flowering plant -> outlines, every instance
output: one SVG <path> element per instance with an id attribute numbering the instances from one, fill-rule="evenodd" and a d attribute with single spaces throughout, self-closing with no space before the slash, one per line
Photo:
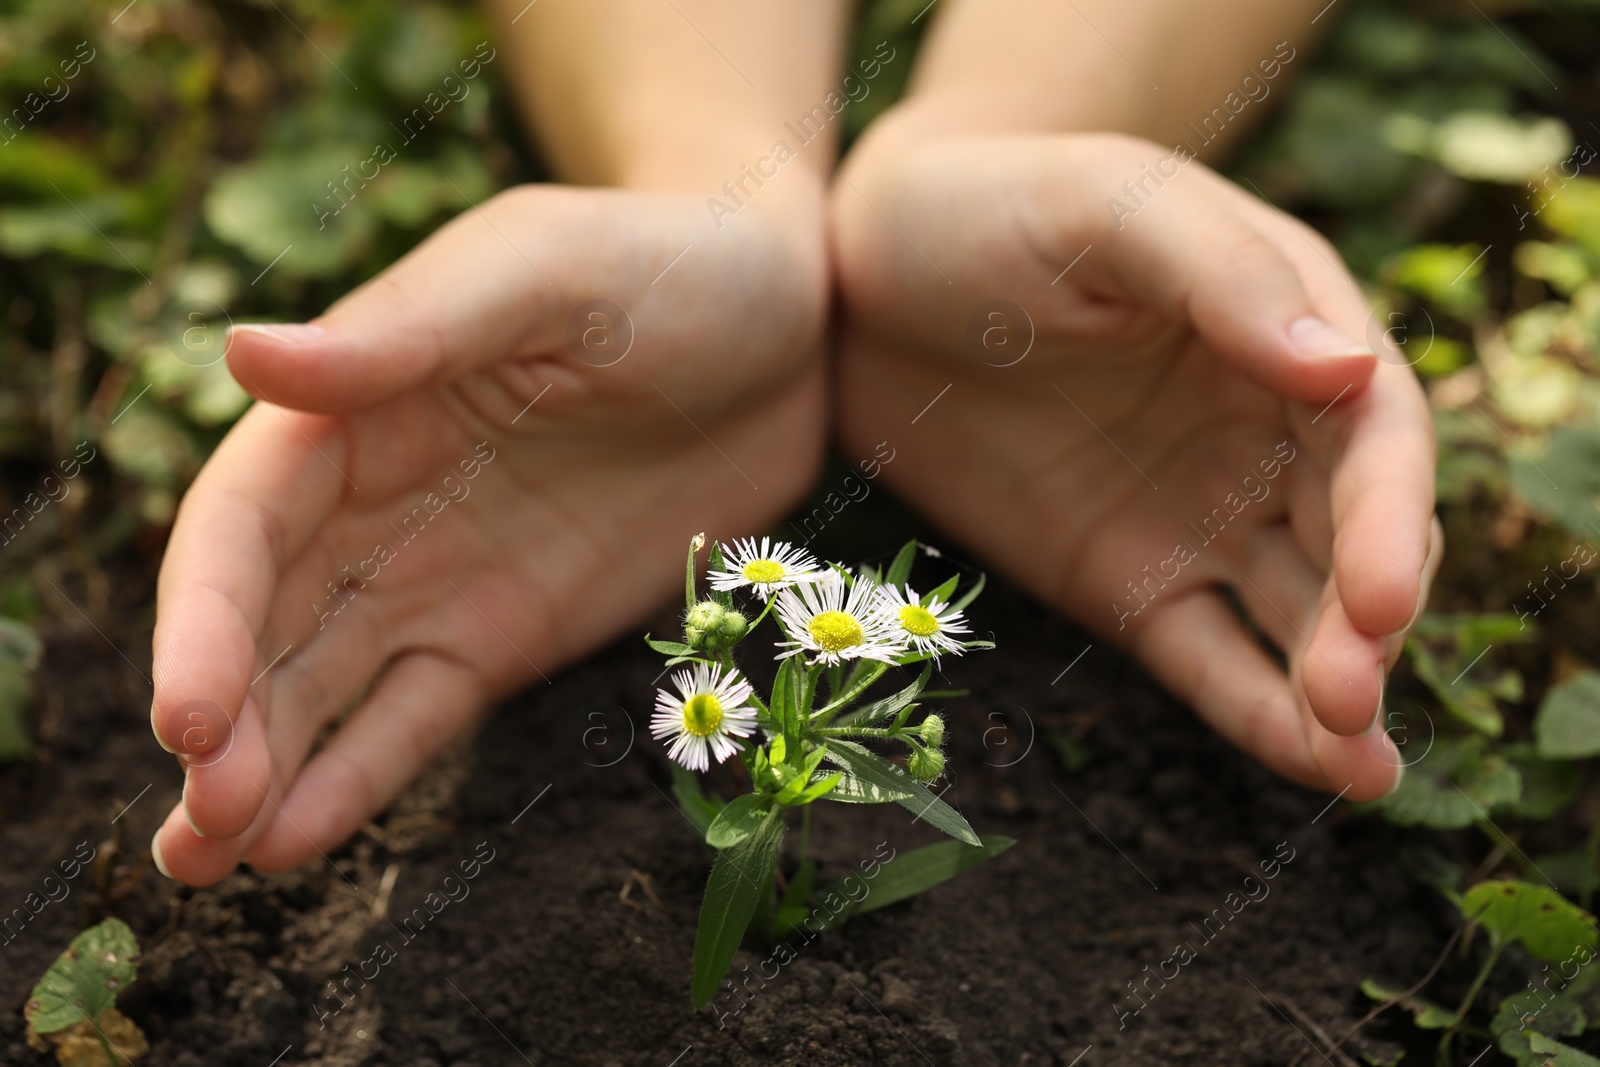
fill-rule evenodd
<path id="1" fill-rule="evenodd" d="M 696 554 L 705 544 L 703 534 L 691 541 L 686 572 L 684 641 L 645 640 L 673 666 L 685 665 L 658 694 L 650 733 L 667 744 L 683 811 L 717 853 L 702 907 L 695 949 L 693 999 L 696 1009 L 711 1001 L 747 931 L 770 944 L 806 923 L 811 931 L 916 894 L 1011 846 L 1011 838 L 979 838 L 962 815 L 927 788 L 944 774 L 944 720 L 933 713 L 910 725 L 919 697 L 959 695 L 926 691 L 937 658 L 992 646 L 992 642 L 968 640 L 964 608 L 983 590 L 982 576 L 956 600 L 957 576 L 920 597 L 907 583 L 918 543 L 904 545 L 886 572 L 820 564 L 801 548 L 764 538 L 711 547 L 708 572 L 710 593 L 702 599 L 696 592 Z M 807 855 L 810 804 L 821 799 L 857 804 L 898 803 L 956 840 L 907 853 L 875 882 L 871 895 L 811 911 L 816 865 Z M 776 622 L 778 672 L 765 702 L 735 664 L 733 651 L 770 614 Z M 705 793 L 695 775 L 738 754 L 749 791 L 726 802 Z M 788 880 L 777 869 L 789 808 L 801 808 L 800 863 Z M 901 690 L 868 700 L 868 692 L 891 668 L 924 663 L 921 673 Z M 905 746 L 905 768 L 863 745 L 870 740 Z M 735 604 L 734 593 L 742 590 L 761 607 L 753 620 Z M 817 894 L 838 900 L 835 886 L 825 886 Z"/>

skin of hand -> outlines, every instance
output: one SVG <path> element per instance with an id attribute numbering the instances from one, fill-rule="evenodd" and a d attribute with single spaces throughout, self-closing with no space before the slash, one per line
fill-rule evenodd
<path id="1" fill-rule="evenodd" d="M 813 482 L 826 436 L 823 336 L 828 298 L 823 201 L 832 141 L 824 136 L 730 219 L 712 216 L 705 199 L 764 151 L 797 100 L 822 99 L 838 44 L 839 10 L 745 16 L 723 3 L 680 2 L 664 23 L 626 18 L 599 2 L 552 23 L 501 11 L 523 95 L 566 98 L 598 109 L 588 125 L 554 117 L 537 126 L 558 173 L 623 188 L 518 187 L 472 208 L 311 323 L 235 329 L 227 356 L 231 372 L 259 400 L 226 438 L 182 501 L 159 578 L 152 729 L 186 768 L 184 795 L 157 833 L 151 851 L 162 872 L 194 886 L 214 883 L 242 861 L 267 872 L 318 859 L 377 814 L 496 697 L 543 678 L 634 625 L 681 588 L 683 547 L 696 531 L 728 536 L 776 521 Z M 761 66 L 768 89 L 750 93 L 731 69 L 718 75 L 701 31 L 783 59 Z M 587 65 L 542 75 L 527 69 L 560 33 L 569 51 L 600 47 Z M 641 131 L 637 101 L 666 95 L 678 106 Z"/>
<path id="2" fill-rule="evenodd" d="M 1423 393 L 1410 369 L 1372 354 L 1369 309 L 1326 240 L 1193 161 L 1176 164 L 1172 149 L 1126 135 L 1064 132 L 968 134 L 951 110 L 913 98 L 875 125 L 847 159 L 830 200 L 832 246 L 844 309 L 835 394 L 844 448 L 862 456 L 887 438 L 899 453 L 883 477 L 914 506 L 1022 586 L 1137 658 L 1224 737 L 1288 778 L 1362 801 L 1397 785 L 1404 761 L 1378 719 L 1383 680 L 1422 606 L 1443 545 L 1433 510 L 1434 437 Z M 1107 203 L 1158 166 L 1177 175 L 1146 185 L 1135 214 L 1113 213 Z M 1288 661 L 1281 668 L 1222 592 Z"/>

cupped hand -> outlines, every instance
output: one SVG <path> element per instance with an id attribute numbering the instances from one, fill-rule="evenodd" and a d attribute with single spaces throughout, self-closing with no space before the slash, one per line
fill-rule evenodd
<path id="1" fill-rule="evenodd" d="M 219 880 L 243 860 L 265 871 L 286 868 L 332 850 L 376 814 L 496 696 L 543 677 L 627 628 L 681 587 L 682 549 L 695 531 L 745 531 L 779 517 L 813 479 L 823 440 L 821 339 L 827 292 L 820 203 L 780 224 L 751 210 L 715 229 L 698 198 L 548 187 L 520 187 L 468 211 L 312 324 L 235 328 L 228 365 L 258 401 L 227 437 L 183 500 L 160 576 L 152 724 L 160 742 L 186 764 L 185 796 L 158 831 L 152 851 L 170 876 L 197 886 Z"/>
<path id="2" fill-rule="evenodd" d="M 831 193 L 830 230 L 845 312 L 837 393 L 844 446 L 863 455 L 887 438 L 898 452 L 882 474 L 905 497 L 1000 570 L 1110 643 L 1128 649 L 1223 736 L 1291 779 L 1360 800 L 1380 796 L 1397 783 L 1403 761 L 1379 719 L 1383 682 L 1424 602 L 1443 544 L 1433 510 L 1435 444 L 1426 403 L 1413 373 L 1382 344 L 1361 294 L 1330 245 L 1312 230 L 1172 150 L 1118 135 L 937 136 L 937 124 L 888 119 L 863 139 Z"/>

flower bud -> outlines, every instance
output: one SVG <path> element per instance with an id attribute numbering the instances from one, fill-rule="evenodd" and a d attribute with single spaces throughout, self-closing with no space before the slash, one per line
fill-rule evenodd
<path id="1" fill-rule="evenodd" d="M 721 624 L 725 610 L 715 600 L 702 600 L 688 611 L 685 622 L 686 630 L 708 631 L 715 629 Z"/>
<path id="2" fill-rule="evenodd" d="M 920 782 L 927 783 L 937 779 L 942 772 L 945 764 L 945 756 L 938 750 L 919 747 L 914 745 L 911 751 L 907 768 L 909 773 Z"/>
<path id="3" fill-rule="evenodd" d="M 721 637 L 726 643 L 726 647 L 730 647 L 742 639 L 748 632 L 750 627 L 749 620 L 741 613 L 729 610 L 725 612 L 720 625 L 718 629 Z"/>
<path id="4" fill-rule="evenodd" d="M 714 600 L 702 600 L 688 611 L 685 620 L 685 642 L 697 650 L 722 651 L 730 648 L 746 635 L 749 629 L 749 621 L 738 611 L 725 608 Z"/>
<path id="5" fill-rule="evenodd" d="M 943 720 L 938 714 L 929 714 L 919 726 L 918 731 L 923 740 L 930 748 L 937 749 L 941 748 L 945 733 L 945 725 Z"/>

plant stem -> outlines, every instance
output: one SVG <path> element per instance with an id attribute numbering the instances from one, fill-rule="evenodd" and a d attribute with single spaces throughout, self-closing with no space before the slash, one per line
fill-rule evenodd
<path id="1" fill-rule="evenodd" d="M 802 808 L 799 854 L 799 863 L 803 865 L 809 859 L 809 834 L 810 820 L 812 807 L 808 804 Z"/>
<path id="2" fill-rule="evenodd" d="M 840 726 L 819 728 L 816 732 L 819 736 L 844 738 L 853 737 L 888 739 L 894 739 L 900 737 L 905 731 L 896 727 L 883 728 L 871 727 Z"/>
<path id="3" fill-rule="evenodd" d="M 118 1057 L 113 1050 L 108 1040 L 97 1024 L 91 1023 L 99 1039 L 107 1058 L 109 1064 L 113 1067 L 124 1067 L 125 1062 Z"/>
<path id="4" fill-rule="evenodd" d="M 1457 1011 L 1454 1022 L 1445 1032 L 1441 1039 L 1438 1050 L 1438 1062 L 1442 1067 L 1447 1063 L 1449 1046 L 1456 1032 L 1462 1025 L 1465 1020 L 1466 1014 L 1487 980 L 1505 945 L 1503 942 L 1494 946 L 1474 980 Z"/>

